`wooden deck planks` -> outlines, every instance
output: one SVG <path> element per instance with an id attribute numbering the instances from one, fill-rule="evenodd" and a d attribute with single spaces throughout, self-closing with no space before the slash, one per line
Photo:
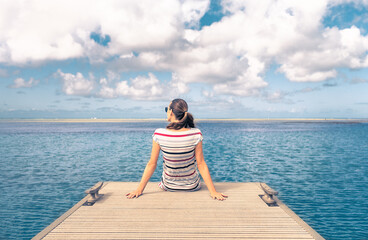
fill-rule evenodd
<path id="1" fill-rule="evenodd" d="M 226 201 L 213 200 L 204 184 L 199 192 L 167 192 L 160 189 L 155 182 L 148 182 L 143 195 L 136 199 L 127 199 L 125 194 L 135 189 L 139 183 L 135 182 L 105 182 L 100 193 L 105 195 L 92 206 L 80 206 L 72 213 L 64 219 L 50 228 L 46 236 L 37 235 L 34 239 L 214 239 L 218 238 L 227 239 L 323 239 L 301 220 L 293 217 L 291 210 L 285 211 L 285 207 L 268 207 L 259 196 L 263 192 L 258 183 L 215 183 L 216 190 L 230 196 Z"/>

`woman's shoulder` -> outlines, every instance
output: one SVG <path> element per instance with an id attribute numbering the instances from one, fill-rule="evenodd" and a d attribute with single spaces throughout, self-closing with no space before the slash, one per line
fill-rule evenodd
<path id="1" fill-rule="evenodd" d="M 156 133 L 177 133 L 188 132 L 197 133 L 197 132 L 201 133 L 201 130 L 198 128 L 191 128 L 187 130 L 183 131 L 178 130 L 178 131 L 169 130 L 166 128 L 158 128 L 153 132 Z"/>
<path id="2" fill-rule="evenodd" d="M 166 129 L 164 128 L 158 128 L 153 132 L 156 133 L 161 133 L 166 131 Z"/>
<path id="3" fill-rule="evenodd" d="M 200 132 L 202 131 L 198 128 L 191 128 L 191 131 L 196 132 L 202 133 Z"/>

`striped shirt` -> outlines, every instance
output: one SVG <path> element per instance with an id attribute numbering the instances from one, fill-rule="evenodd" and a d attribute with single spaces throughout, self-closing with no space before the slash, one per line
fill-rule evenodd
<path id="1" fill-rule="evenodd" d="M 153 135 L 153 140 L 158 143 L 162 152 L 163 160 L 163 169 L 161 181 L 159 185 L 163 190 L 170 191 L 180 190 L 193 191 L 200 189 L 200 178 L 195 157 L 195 148 L 198 143 L 203 140 L 202 134 L 200 130 L 196 128 L 192 128 L 186 131 L 171 131 L 165 128 L 158 128 Z"/>

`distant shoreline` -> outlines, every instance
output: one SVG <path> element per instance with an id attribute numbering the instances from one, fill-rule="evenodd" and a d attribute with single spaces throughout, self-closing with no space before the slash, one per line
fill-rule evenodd
<path id="1" fill-rule="evenodd" d="M 336 122 L 351 123 L 349 122 L 361 123 L 368 122 L 368 119 L 349 119 L 327 118 L 275 118 L 271 119 L 267 118 L 243 118 L 239 119 L 196 119 L 195 122 L 204 122 L 208 121 L 219 122 L 227 121 L 232 122 L 230 121 L 249 122 L 271 122 L 280 121 L 301 122 Z M 131 122 L 153 122 L 166 121 L 166 119 L 0 119 L 0 123 L 3 122 L 38 122 L 43 123 L 41 122 L 59 123 L 57 122 L 64 123 L 108 123 Z"/>

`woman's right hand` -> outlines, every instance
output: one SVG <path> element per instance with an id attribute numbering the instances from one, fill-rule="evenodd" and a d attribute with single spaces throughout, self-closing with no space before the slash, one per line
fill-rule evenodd
<path id="1" fill-rule="evenodd" d="M 210 194 L 211 196 L 214 200 L 217 199 L 221 201 L 223 200 L 227 200 L 225 199 L 229 196 L 222 193 L 216 192 L 214 192 Z"/>
<path id="2" fill-rule="evenodd" d="M 137 190 L 134 191 L 126 194 L 127 198 L 131 199 L 132 198 L 136 197 L 137 199 L 141 194 L 142 196 L 142 191 L 137 189 Z"/>

